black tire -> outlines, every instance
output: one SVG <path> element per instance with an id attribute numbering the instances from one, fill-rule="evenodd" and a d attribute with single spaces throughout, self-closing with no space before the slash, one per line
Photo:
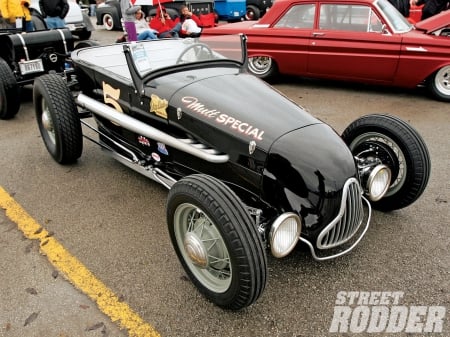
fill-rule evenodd
<path id="1" fill-rule="evenodd" d="M 232 190 L 215 178 L 205 175 L 192 175 L 178 181 L 170 190 L 167 205 L 167 220 L 171 240 L 180 261 L 193 283 L 204 296 L 215 304 L 225 309 L 238 310 L 249 306 L 259 298 L 265 287 L 267 276 L 267 259 L 261 238 L 245 206 Z M 209 240 L 209 245 L 214 237 L 214 246 L 208 246 L 208 253 L 209 259 L 202 260 L 203 256 L 200 252 L 206 253 L 207 248 L 202 240 Z M 188 254 L 186 246 L 197 248 L 196 253 Z M 201 233 L 195 231 L 201 229 Z"/>
<path id="2" fill-rule="evenodd" d="M 374 208 L 384 211 L 390 211 L 403 208 L 415 202 L 423 192 L 428 182 L 431 168 L 430 157 L 426 144 L 417 131 L 407 123 L 397 117 L 388 115 L 367 115 L 356 120 L 344 130 L 342 137 L 354 155 L 363 158 L 368 156 L 375 157 L 390 168 L 392 172 L 391 184 L 386 194 L 381 200 L 372 203 Z"/>
<path id="3" fill-rule="evenodd" d="M 248 5 L 246 9 L 246 12 L 245 19 L 249 21 L 254 20 L 258 20 L 261 16 L 261 12 L 259 8 L 253 5 Z"/>
<path id="4" fill-rule="evenodd" d="M 91 40 L 87 40 L 85 41 L 81 41 L 76 44 L 74 48 L 74 50 L 76 50 L 89 47 L 98 46 L 100 45 L 99 42 Z"/>
<path id="5" fill-rule="evenodd" d="M 91 37 L 92 33 L 92 32 L 86 29 L 84 29 L 84 30 L 76 32 L 73 32 L 73 35 L 77 35 L 80 40 L 87 40 Z"/>
<path id="6" fill-rule="evenodd" d="M 273 78 L 278 72 L 278 68 L 275 61 L 271 57 L 265 56 L 255 56 L 253 57 L 249 57 L 248 62 L 248 69 L 250 73 L 262 79 L 267 80 Z"/>
<path id="7" fill-rule="evenodd" d="M 19 110 L 20 106 L 20 90 L 15 77 L 11 69 L 7 63 L 4 59 L 0 58 L 0 119 L 4 120 L 13 118 Z"/>
<path id="8" fill-rule="evenodd" d="M 112 15 L 108 13 L 107 13 L 103 15 L 102 20 L 103 25 L 106 30 L 110 31 L 114 30 L 115 26 L 115 24 L 114 19 Z"/>
<path id="9" fill-rule="evenodd" d="M 81 156 L 83 145 L 81 124 L 79 119 L 77 107 L 71 92 L 66 83 L 60 75 L 48 74 L 36 78 L 34 82 L 33 95 L 34 104 L 37 121 L 42 138 L 48 151 L 56 162 L 63 164 L 69 164 L 74 162 Z"/>
<path id="10" fill-rule="evenodd" d="M 450 64 L 441 68 L 432 75 L 427 81 L 427 87 L 433 96 L 438 100 L 446 102 L 450 102 Z"/>

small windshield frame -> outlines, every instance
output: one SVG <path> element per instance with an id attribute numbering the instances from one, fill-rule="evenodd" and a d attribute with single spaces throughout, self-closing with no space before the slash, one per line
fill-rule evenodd
<path id="1" fill-rule="evenodd" d="M 189 68 L 193 66 L 221 63 L 233 63 L 242 66 L 246 61 L 246 48 L 242 34 L 231 35 L 209 36 L 197 38 L 155 40 L 129 44 L 130 58 L 132 65 L 141 79 L 146 78 L 153 77 L 151 74 L 164 72 L 164 69 L 171 72 L 178 70 L 179 71 L 186 67 Z"/>

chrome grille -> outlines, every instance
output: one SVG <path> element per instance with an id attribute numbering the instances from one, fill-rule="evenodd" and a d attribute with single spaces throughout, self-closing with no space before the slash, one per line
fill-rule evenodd
<path id="1" fill-rule="evenodd" d="M 364 213 L 362 199 L 362 193 L 359 182 L 355 178 L 351 178 L 344 184 L 343 193 L 339 214 L 319 235 L 317 241 L 317 247 L 320 249 L 327 249 L 339 246 L 349 240 L 358 230 L 364 219 Z"/>

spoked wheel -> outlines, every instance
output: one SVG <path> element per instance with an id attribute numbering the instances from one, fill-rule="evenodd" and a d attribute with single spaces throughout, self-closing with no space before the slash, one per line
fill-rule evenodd
<path id="1" fill-rule="evenodd" d="M 167 220 L 171 239 L 179 259 L 185 270 L 194 284 L 203 295 L 215 304 L 226 309 L 238 310 L 248 306 L 255 302 L 262 293 L 265 287 L 267 275 L 267 259 L 261 238 L 246 208 L 232 190 L 215 178 L 205 175 L 191 175 L 175 183 L 169 193 L 167 208 Z"/>
<path id="2" fill-rule="evenodd" d="M 428 81 L 428 87 L 431 92 L 433 96 L 442 101 L 450 102 L 450 64 L 449 66 L 445 66 L 440 69 L 433 75 L 431 77 Z"/>
<path id="3" fill-rule="evenodd" d="M 195 43 L 185 49 L 179 56 L 176 62 L 176 64 L 180 64 L 198 61 L 203 60 L 209 60 L 213 58 L 213 53 L 211 49 L 210 49 L 208 45 L 201 43 Z"/>
<path id="4" fill-rule="evenodd" d="M 385 196 L 380 200 L 372 203 L 374 208 L 384 211 L 389 211 L 405 207 L 416 201 L 423 192 L 428 182 L 431 166 L 429 153 L 425 143 L 417 131 L 408 124 L 395 116 L 383 115 L 369 115 L 357 119 L 344 130 L 342 137 L 354 155 L 362 159 L 368 159 L 377 161 L 386 165 L 391 169 L 392 174 L 390 186 Z"/>
<path id="5" fill-rule="evenodd" d="M 4 120 L 13 118 L 19 110 L 20 106 L 19 88 L 15 77 L 12 71 L 7 63 L 4 59 L 0 58 L 0 119 L 4 119 Z"/>
<path id="6" fill-rule="evenodd" d="M 34 80 L 33 98 L 37 121 L 41 135 L 48 151 L 57 163 L 64 164 L 74 163 L 82 155 L 82 130 L 77 108 L 73 96 L 66 83 L 61 76 L 52 74 L 41 76 Z"/>
<path id="7" fill-rule="evenodd" d="M 274 76 L 277 72 L 277 67 L 273 59 L 267 56 L 256 56 L 248 58 L 248 70 L 254 75 L 260 78 L 264 79 L 268 79 Z"/>

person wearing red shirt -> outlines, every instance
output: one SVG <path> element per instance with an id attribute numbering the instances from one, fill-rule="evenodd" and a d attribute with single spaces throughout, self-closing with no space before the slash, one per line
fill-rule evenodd
<path id="1" fill-rule="evenodd" d="M 180 7 L 180 17 L 175 18 L 175 23 L 181 23 L 182 27 L 179 33 L 180 37 L 185 37 L 198 35 L 201 31 L 202 24 L 200 18 L 196 15 L 189 11 L 189 8 L 184 5 Z M 191 23 L 188 25 L 184 25 L 185 21 L 190 19 L 192 20 L 196 23 Z M 185 29 L 183 29 L 187 27 L 192 27 L 193 31 L 189 31 Z"/>
<path id="2" fill-rule="evenodd" d="M 158 31 L 158 37 L 163 38 L 178 37 L 179 32 L 181 29 L 181 22 L 175 22 L 170 16 L 167 12 L 165 6 L 160 6 L 159 10 L 157 11 L 156 15 L 150 22 L 149 26 L 154 30 Z"/>

